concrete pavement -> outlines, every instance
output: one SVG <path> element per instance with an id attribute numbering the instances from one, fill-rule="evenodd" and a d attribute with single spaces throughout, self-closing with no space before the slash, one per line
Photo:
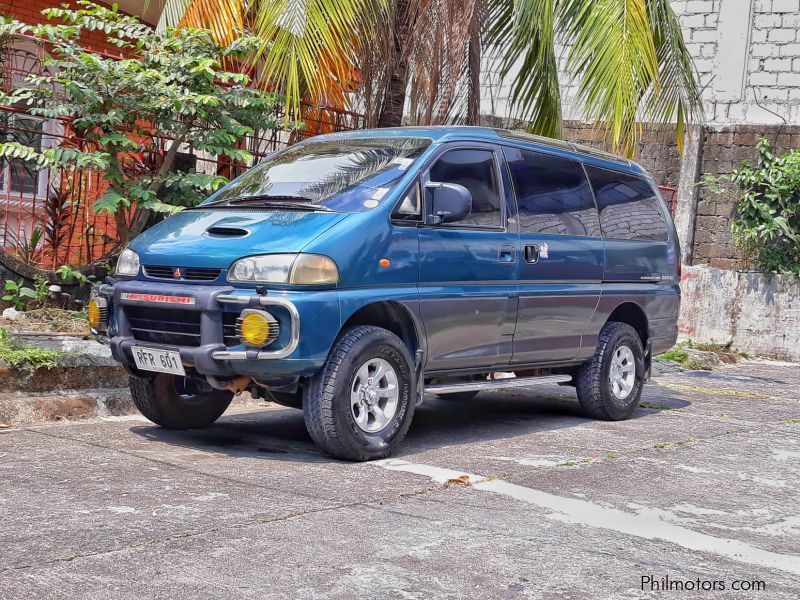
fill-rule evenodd
<path id="1" fill-rule="evenodd" d="M 406 442 L 394 459 L 364 465 L 334 461 L 319 453 L 306 435 L 300 411 L 251 405 L 238 409 L 206 430 L 187 432 L 164 431 L 135 416 L 0 431 L 0 598 L 517 598 L 658 598 L 663 597 L 796 598 L 800 592 L 800 370 L 797 365 L 752 361 L 707 372 L 684 372 L 662 376 L 645 388 L 641 407 L 632 419 L 617 424 L 583 419 L 571 388 L 555 387 L 482 394 L 465 404 L 429 398 L 418 411 Z"/>

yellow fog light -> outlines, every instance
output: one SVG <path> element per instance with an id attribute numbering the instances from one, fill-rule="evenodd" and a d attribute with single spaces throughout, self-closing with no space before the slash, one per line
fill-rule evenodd
<path id="1" fill-rule="evenodd" d="M 279 323 L 272 315 L 265 311 L 249 309 L 245 309 L 241 314 L 237 320 L 236 327 L 236 333 L 242 343 L 252 347 L 262 347 L 270 344 L 278 338 L 279 332 Z"/>
<path id="2" fill-rule="evenodd" d="M 90 300 L 87 307 L 87 320 L 92 330 L 98 331 L 99 330 L 104 329 L 108 321 L 108 306 L 107 301 L 103 298 L 96 297 Z"/>

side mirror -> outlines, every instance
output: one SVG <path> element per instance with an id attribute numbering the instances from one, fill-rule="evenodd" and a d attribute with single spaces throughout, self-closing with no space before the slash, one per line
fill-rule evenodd
<path id="1" fill-rule="evenodd" d="M 462 185 L 450 183 L 430 182 L 425 186 L 426 190 L 430 190 L 432 199 L 431 208 L 432 224 L 449 223 L 460 221 L 466 218 L 472 212 L 472 197 L 470 191 Z"/>

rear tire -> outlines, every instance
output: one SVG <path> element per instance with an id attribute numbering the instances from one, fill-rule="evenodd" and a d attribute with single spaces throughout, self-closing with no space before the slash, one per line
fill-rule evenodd
<path id="1" fill-rule="evenodd" d="M 304 387 L 303 411 L 307 429 L 315 443 L 334 457 L 354 461 L 364 461 L 387 457 L 395 449 L 405 436 L 412 420 L 414 408 L 414 377 L 413 362 L 403 342 L 393 333 L 375 326 L 356 326 L 343 332 L 332 349 L 324 366 Z"/>
<path id="2" fill-rule="evenodd" d="M 129 384 L 134 403 L 143 416 L 159 426 L 170 429 L 182 430 L 205 427 L 213 423 L 225 412 L 233 398 L 233 392 L 211 388 L 205 381 L 192 378 L 163 374 L 158 374 L 148 378 L 130 377 Z"/>
<path id="3" fill-rule="evenodd" d="M 608 322 L 601 331 L 595 355 L 580 367 L 575 379 L 578 399 L 583 410 L 589 417 L 605 420 L 622 420 L 628 418 L 638 406 L 644 383 L 644 355 L 641 339 L 635 329 L 628 324 L 617 322 Z"/>

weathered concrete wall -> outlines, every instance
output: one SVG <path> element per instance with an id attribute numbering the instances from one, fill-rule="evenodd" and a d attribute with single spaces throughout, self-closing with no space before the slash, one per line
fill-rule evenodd
<path id="1" fill-rule="evenodd" d="M 706 266 L 689 266 L 684 268 L 682 287 L 682 302 L 679 326 L 681 333 L 696 341 L 729 344 L 740 351 L 787 360 L 800 360 L 800 282 L 790 283 L 782 276 L 774 276 L 768 279 L 761 273 L 725 270 Z"/>

